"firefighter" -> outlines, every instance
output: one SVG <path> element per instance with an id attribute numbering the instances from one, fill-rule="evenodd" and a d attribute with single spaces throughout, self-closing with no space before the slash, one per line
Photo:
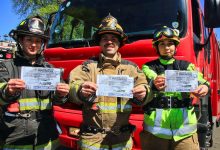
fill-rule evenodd
<path id="1" fill-rule="evenodd" d="M 153 99 L 151 102 L 144 106 L 144 121 L 143 126 L 144 130 L 140 134 L 142 149 L 147 150 L 152 150 L 156 149 L 165 150 L 187 150 L 189 149 L 198 150 L 199 146 L 197 134 L 197 120 L 193 105 L 192 104 L 192 99 L 190 95 L 194 95 L 194 96 L 199 98 L 204 96 L 208 93 L 209 89 L 209 83 L 204 79 L 202 74 L 198 71 L 198 79 L 199 85 L 196 90 L 191 93 L 183 92 L 185 93 L 175 92 L 164 92 L 165 84 L 165 79 L 164 74 L 165 70 L 179 70 L 196 71 L 195 65 L 187 61 L 175 59 L 174 56 L 176 52 L 176 48 L 180 42 L 178 29 L 173 29 L 165 26 L 155 31 L 152 42 L 157 51 L 159 58 L 143 65 L 142 69 L 151 85 L 153 92 Z"/>
<path id="2" fill-rule="evenodd" d="M 67 101 L 69 90 L 69 85 L 64 83 L 58 83 L 55 91 L 26 90 L 25 81 L 20 78 L 21 68 L 22 66 L 51 68 L 53 66 L 45 62 L 42 52 L 49 38 L 46 33 L 44 23 L 41 17 L 39 15 L 27 18 L 20 23 L 15 30 L 11 30 L 10 34 L 17 43 L 18 50 L 14 59 L 3 61 L 0 64 L 0 104 L 3 111 L 2 121 L 0 127 L 0 138 L 4 143 L 3 150 L 20 150 L 18 149 L 35 150 L 41 149 L 53 150 L 59 146 L 57 125 L 54 119 L 52 109 L 52 104 L 62 104 Z"/>
<path id="3" fill-rule="evenodd" d="M 93 36 L 97 44 L 99 44 L 101 51 L 99 56 L 88 60 L 71 71 L 70 76 L 70 97 L 73 102 L 82 104 L 83 116 L 83 121 L 80 130 L 80 138 L 79 147 L 83 150 L 116 149 L 131 150 L 133 144 L 131 136 L 136 126 L 129 124 L 129 118 L 132 108 L 132 102 L 140 105 L 146 103 L 150 100 L 150 94 L 151 92 L 144 74 L 137 66 L 137 65 L 129 61 L 122 59 L 118 49 L 124 45 L 127 40 L 127 37 L 118 23 L 116 18 L 115 18 L 109 14 L 108 16 L 103 19 L 97 31 Z M 133 99 L 117 97 L 96 96 L 96 92 L 98 88 L 96 83 L 97 79 L 97 75 L 127 75 L 134 78 Z"/>

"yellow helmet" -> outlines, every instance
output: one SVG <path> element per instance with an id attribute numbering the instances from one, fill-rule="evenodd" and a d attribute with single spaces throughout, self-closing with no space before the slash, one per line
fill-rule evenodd
<path id="1" fill-rule="evenodd" d="M 101 35 L 108 33 L 117 35 L 119 36 L 119 40 L 121 44 L 120 46 L 124 45 L 126 43 L 127 39 L 127 37 L 122 28 L 118 23 L 117 19 L 112 16 L 110 14 L 102 20 L 100 25 L 99 26 L 98 30 L 94 33 L 94 38 L 97 43 L 101 42 L 100 41 Z"/>
<path id="2" fill-rule="evenodd" d="M 173 40 L 176 46 L 180 43 L 179 35 L 179 31 L 176 29 L 172 29 L 166 26 L 162 26 L 164 27 L 158 29 L 154 32 L 153 39 L 152 43 L 154 47 L 157 47 L 158 43 L 163 40 L 168 39 L 172 40 L 172 42 Z"/>

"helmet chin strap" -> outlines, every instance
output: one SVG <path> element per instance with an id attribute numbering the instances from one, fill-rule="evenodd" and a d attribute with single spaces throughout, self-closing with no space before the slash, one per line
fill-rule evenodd
<path id="1" fill-rule="evenodd" d="M 41 47 L 37 54 L 42 55 L 43 52 L 45 48 L 45 43 L 46 42 L 42 43 Z"/>

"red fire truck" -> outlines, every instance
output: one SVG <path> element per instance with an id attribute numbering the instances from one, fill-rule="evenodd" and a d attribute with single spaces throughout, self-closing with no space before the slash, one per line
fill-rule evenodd
<path id="1" fill-rule="evenodd" d="M 147 62 L 157 58 L 156 50 L 152 46 L 152 37 L 155 29 L 165 25 L 180 30 L 181 41 L 177 51 L 176 57 L 180 59 L 187 60 L 195 64 L 199 71 L 203 73 L 205 78 L 211 83 L 211 91 L 209 95 L 199 100 L 195 105 L 199 121 L 198 128 L 200 147 L 206 149 L 212 145 L 212 134 L 214 123 L 219 127 L 220 118 L 220 50 L 214 33 L 211 28 L 220 26 L 220 5 L 218 0 L 209 0 L 205 1 L 205 18 L 199 0 L 144 0 L 65 0 L 60 6 L 59 10 L 53 17 L 53 22 L 50 26 L 50 39 L 48 47 L 45 51 L 45 58 L 56 67 L 64 68 L 64 72 L 63 77 L 67 82 L 69 73 L 72 69 L 90 57 L 97 56 L 100 51 L 99 47 L 95 45 L 92 36 L 96 30 L 101 20 L 110 13 L 113 16 L 117 18 L 128 36 L 129 40 L 128 44 L 121 48 L 120 52 L 123 58 L 137 63 L 140 67 Z M 78 137 L 79 127 L 82 121 L 82 117 L 81 106 L 72 103 L 68 103 L 63 106 L 54 106 L 54 114 L 61 128 L 62 132 L 60 136 L 61 144 L 72 149 L 78 149 L 76 144 Z M 134 142 L 134 150 L 140 149 L 140 144 L 139 133 L 142 129 L 143 113 L 140 108 L 134 106 L 130 119 L 130 123 L 136 125 L 137 129 L 134 134 L 133 140 Z"/>

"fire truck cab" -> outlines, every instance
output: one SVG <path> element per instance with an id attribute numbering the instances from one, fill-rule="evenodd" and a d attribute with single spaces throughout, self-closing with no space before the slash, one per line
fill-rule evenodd
<path id="1" fill-rule="evenodd" d="M 64 69 L 63 79 L 68 82 L 69 72 L 74 68 L 85 60 L 98 55 L 100 51 L 99 47 L 95 45 L 92 35 L 96 31 L 101 20 L 110 13 L 113 16 L 117 18 L 127 35 L 129 40 L 127 44 L 120 49 L 123 58 L 135 62 L 141 68 L 143 64 L 158 57 L 156 51 L 152 46 L 152 39 L 155 29 L 162 26 L 166 26 L 178 29 L 180 33 L 180 43 L 175 57 L 181 59 L 189 61 L 196 64 L 197 69 L 203 73 L 205 78 L 211 83 L 211 90 L 209 95 L 199 100 L 195 105 L 198 116 L 198 131 L 200 147 L 205 149 L 212 146 L 212 134 L 214 123 L 219 127 L 220 118 L 220 50 L 214 33 L 211 28 L 205 27 L 219 27 L 220 25 L 216 20 L 220 20 L 220 5 L 218 0 L 205 0 L 205 20 L 199 0 L 171 0 L 167 1 L 161 0 L 148 1 L 144 0 L 71 0 L 65 0 L 60 6 L 59 10 L 52 18 L 52 23 L 50 27 L 50 40 L 44 54 L 48 62 L 52 63 L 56 67 Z M 60 126 L 62 131 L 60 138 L 62 144 L 72 149 L 77 149 L 78 134 L 80 125 L 82 121 L 82 115 L 81 106 L 72 103 L 68 103 L 62 106 L 54 106 L 54 115 Z M 139 108 L 134 106 L 130 119 L 130 123 L 136 125 L 137 129 L 134 134 L 133 139 L 134 143 L 133 150 L 140 150 L 140 144 L 139 133 L 142 129 L 143 117 L 143 111 Z"/>

